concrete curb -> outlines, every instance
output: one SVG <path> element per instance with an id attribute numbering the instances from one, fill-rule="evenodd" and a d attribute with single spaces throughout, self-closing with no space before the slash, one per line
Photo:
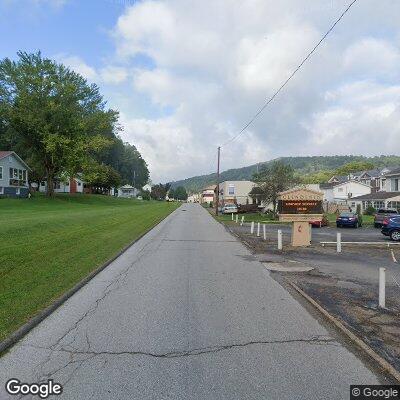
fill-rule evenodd
<path id="1" fill-rule="evenodd" d="M 400 383 L 400 372 L 395 369 L 392 365 L 379 355 L 362 340 L 354 334 L 347 328 L 337 319 L 334 317 L 319 304 L 295 284 L 289 281 L 286 282 L 318 310 L 353 342 L 360 348 L 364 351 L 379 364 L 380 367 L 387 372 Z"/>
<path id="2" fill-rule="evenodd" d="M 57 299 L 49 306 L 36 315 L 0 343 L 0 358 L 4 352 L 11 348 L 14 344 L 20 340 L 46 318 L 83 287 L 91 280 L 131 247 L 134 244 L 155 228 L 174 212 L 180 208 L 180 205 L 178 208 L 167 215 L 163 218 L 155 225 L 145 231 L 127 245 L 114 256 L 99 267 L 93 271 L 74 286 Z"/>

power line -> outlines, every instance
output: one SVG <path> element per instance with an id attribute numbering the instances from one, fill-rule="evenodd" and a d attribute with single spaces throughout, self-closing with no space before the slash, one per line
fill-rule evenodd
<path id="1" fill-rule="evenodd" d="M 321 39 L 307 55 L 299 65 L 285 81 L 271 97 L 267 101 L 256 113 L 245 125 L 237 134 L 220 146 L 223 147 L 229 144 L 238 138 L 256 119 L 275 98 L 289 82 L 308 60 L 326 38 L 330 34 L 345 15 L 356 2 L 358 0 L 353 0 L 334 23 Z"/>

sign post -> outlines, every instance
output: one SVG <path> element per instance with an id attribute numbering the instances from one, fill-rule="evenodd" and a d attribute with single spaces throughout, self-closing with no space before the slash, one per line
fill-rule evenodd
<path id="1" fill-rule="evenodd" d="M 310 221 L 321 221 L 323 216 L 323 210 L 322 205 L 323 197 L 323 193 L 304 188 L 298 188 L 279 193 L 278 204 L 279 220 L 283 222 L 293 222 L 292 229 L 292 238 L 291 242 L 292 246 L 309 246 L 311 243 L 311 230 Z"/>

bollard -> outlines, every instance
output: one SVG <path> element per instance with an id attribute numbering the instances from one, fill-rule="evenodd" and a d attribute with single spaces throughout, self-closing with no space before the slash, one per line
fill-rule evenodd
<path id="1" fill-rule="evenodd" d="M 238 214 L 236 214 L 236 221 L 234 222 L 238 223 Z"/>
<path id="2" fill-rule="evenodd" d="M 252 221 L 251 224 L 251 234 L 255 233 L 254 232 L 254 221 Z"/>
<path id="3" fill-rule="evenodd" d="M 379 307 L 381 308 L 385 308 L 385 273 L 386 269 L 382 267 L 380 267 L 379 270 Z"/>
<path id="4" fill-rule="evenodd" d="M 266 226 L 267 225 L 263 224 L 263 237 L 266 242 Z"/>
<path id="5" fill-rule="evenodd" d="M 257 237 L 260 237 L 260 224 L 258 221 L 257 228 Z"/>
<path id="6" fill-rule="evenodd" d="M 341 253 L 342 251 L 341 235 L 341 233 L 339 232 L 337 232 L 337 253 Z"/>
<path id="7" fill-rule="evenodd" d="M 241 217 L 241 221 L 240 225 L 243 226 L 244 222 L 244 216 Z"/>
<path id="8" fill-rule="evenodd" d="M 278 250 L 282 250 L 283 246 L 282 243 L 282 230 L 278 230 Z"/>
<path id="9" fill-rule="evenodd" d="M 234 219 L 234 215 L 235 214 L 231 213 L 231 218 L 232 222 Z"/>

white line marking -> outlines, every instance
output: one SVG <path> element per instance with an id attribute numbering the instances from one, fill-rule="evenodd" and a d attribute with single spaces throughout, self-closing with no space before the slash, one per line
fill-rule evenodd
<path id="1" fill-rule="evenodd" d="M 394 254 L 393 249 L 391 249 L 391 254 L 393 262 L 398 263 L 398 262 Z"/>

